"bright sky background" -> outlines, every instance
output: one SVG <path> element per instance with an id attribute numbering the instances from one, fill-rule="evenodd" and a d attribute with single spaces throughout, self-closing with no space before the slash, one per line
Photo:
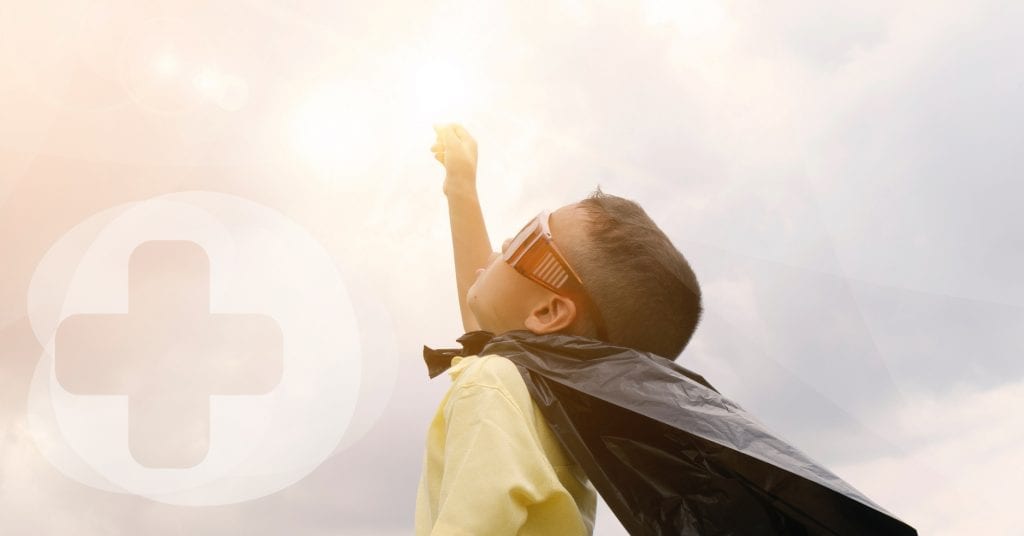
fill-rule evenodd
<path id="1" fill-rule="evenodd" d="M 1019 529 L 1015 484 L 1024 481 L 1024 325 L 1024 223 L 1020 219 L 1024 65 L 1019 59 L 1024 4 L 987 0 L 968 2 L 657 1 L 289 2 L 274 0 L 142 3 L 126 0 L 40 0 L 0 4 L 0 473 L 0 532 L 7 534 L 409 534 L 426 430 L 448 379 L 427 380 L 420 345 L 452 346 L 460 331 L 441 167 L 430 153 L 434 122 L 462 122 L 480 145 L 479 188 L 493 244 L 498 244 L 533 214 L 581 199 L 595 187 L 639 201 L 691 261 L 705 293 L 706 318 L 679 363 L 695 370 L 771 428 L 924 534 L 1009 534 Z M 205 508 L 177 507 L 89 488 L 63 477 L 41 457 L 26 429 L 24 397 L 40 350 L 26 319 L 26 290 L 36 264 L 53 242 L 86 217 L 119 203 L 193 189 L 228 192 L 275 208 L 298 222 L 325 246 L 362 297 L 365 338 L 391 341 L 398 373 L 359 409 L 376 423 L 299 484 L 249 503 Z M 622 534 L 618 521 L 602 506 L 596 534 Z"/>

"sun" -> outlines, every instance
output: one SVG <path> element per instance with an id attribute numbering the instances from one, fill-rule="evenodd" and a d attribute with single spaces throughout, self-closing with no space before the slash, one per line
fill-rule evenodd
<path id="1" fill-rule="evenodd" d="M 469 78 L 464 67 L 453 60 L 430 60 L 422 63 L 415 68 L 412 85 L 410 89 L 411 109 L 417 122 L 447 122 L 455 118 L 466 117 L 473 106 L 476 95 L 474 85 Z"/>
<path id="2" fill-rule="evenodd" d="M 433 137 L 433 125 L 456 122 L 469 124 L 493 107 L 485 73 L 472 57 L 454 52 L 449 47 L 419 45 L 395 50 L 376 61 L 372 69 L 362 70 L 347 77 L 322 82 L 303 95 L 292 111 L 290 136 L 296 155 L 316 167 L 328 170 L 364 169 L 383 153 L 385 146 L 399 146 L 403 143 Z"/>

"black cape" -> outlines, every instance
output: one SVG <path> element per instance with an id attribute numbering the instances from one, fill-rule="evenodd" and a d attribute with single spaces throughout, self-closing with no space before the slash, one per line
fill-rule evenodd
<path id="1" fill-rule="evenodd" d="M 916 530 L 882 509 L 840 478 L 777 437 L 734 402 L 722 396 L 703 377 L 663 357 L 578 336 L 557 334 L 537 335 L 525 330 L 514 330 L 496 336 L 486 331 L 471 331 L 458 339 L 462 349 L 432 349 L 424 346 L 424 356 L 431 379 L 447 369 L 455 355 L 501 355 L 516 364 L 533 398 L 567 452 L 580 464 L 593 485 L 631 535 L 713 534 L 718 535 L 784 534 L 917 535 Z"/>

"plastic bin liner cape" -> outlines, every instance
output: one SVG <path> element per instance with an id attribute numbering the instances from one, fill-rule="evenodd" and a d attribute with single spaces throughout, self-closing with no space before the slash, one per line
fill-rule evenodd
<path id="1" fill-rule="evenodd" d="M 567 452 L 573 456 L 625 528 L 633 535 L 733 535 L 768 534 L 917 535 L 916 530 L 880 507 L 843 480 L 773 434 L 737 404 L 724 397 L 701 376 L 664 357 L 579 336 L 556 334 L 537 335 L 527 330 L 514 330 L 496 336 L 486 331 L 471 331 L 458 339 L 462 349 L 432 349 L 424 346 L 424 356 L 431 379 L 447 369 L 454 355 L 501 355 L 516 364 L 532 396 Z"/>

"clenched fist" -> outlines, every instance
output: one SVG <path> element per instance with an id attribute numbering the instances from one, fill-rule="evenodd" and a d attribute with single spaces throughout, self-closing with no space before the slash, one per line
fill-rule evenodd
<path id="1" fill-rule="evenodd" d="M 460 125 L 456 123 L 442 125 L 434 125 L 434 129 L 437 134 L 437 141 L 430 147 L 436 158 L 445 167 L 446 175 L 444 185 L 444 191 L 446 195 L 454 188 L 461 189 L 470 189 L 475 188 L 478 150 L 476 140 Z"/>

